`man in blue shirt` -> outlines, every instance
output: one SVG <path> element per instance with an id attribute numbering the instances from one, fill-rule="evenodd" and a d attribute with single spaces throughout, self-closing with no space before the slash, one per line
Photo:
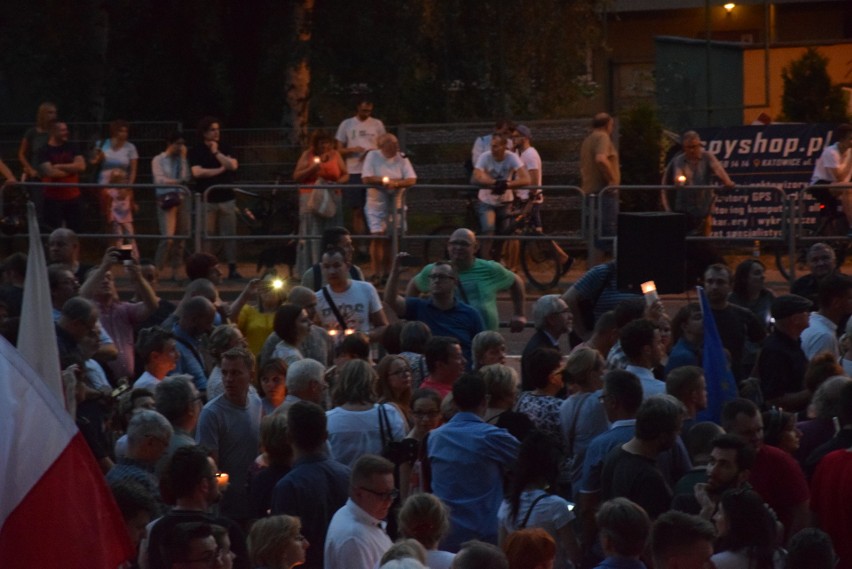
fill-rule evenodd
<path id="1" fill-rule="evenodd" d="M 310 569 L 322 569 L 324 562 L 324 544 L 329 524 L 336 511 L 343 507 L 349 495 L 350 468 L 330 458 L 326 452 L 327 437 L 327 417 L 321 407 L 315 403 L 303 400 L 295 403 L 288 409 L 287 426 L 294 453 L 293 468 L 275 486 L 272 497 L 272 515 L 285 514 L 299 517 L 302 525 L 302 533 L 312 545 L 307 552 L 304 567 Z"/>
<path id="2" fill-rule="evenodd" d="M 430 433 L 427 445 L 427 454 L 432 474 L 432 492 L 450 507 L 451 530 L 441 545 L 441 549 L 456 552 L 467 540 L 476 539 L 496 544 L 498 536 L 497 514 L 503 497 L 503 473 L 516 458 L 519 450 L 519 442 L 505 430 L 486 423 L 481 419 L 487 408 L 486 386 L 482 378 L 474 374 L 465 374 L 453 386 L 453 396 L 458 412 L 449 422 Z"/>
<path id="3" fill-rule="evenodd" d="M 481 316 L 477 310 L 455 298 L 455 292 L 458 282 L 457 272 L 449 262 L 440 261 L 433 264 L 429 274 L 429 288 L 430 298 L 406 297 L 396 294 L 400 269 L 400 260 L 409 254 L 401 252 L 393 262 L 389 279 L 384 292 L 384 300 L 396 313 L 401 318 L 411 321 L 421 321 L 427 325 L 434 336 L 448 336 L 458 340 L 469 369 L 473 361 L 471 350 L 473 337 L 484 329 Z"/>
<path id="4" fill-rule="evenodd" d="M 180 355 L 176 367 L 169 375 L 188 374 L 193 377 L 193 382 L 200 393 L 206 394 L 207 376 L 200 350 L 200 337 L 212 327 L 216 314 L 215 306 L 204 297 L 197 296 L 184 303 L 178 322 L 173 326 L 172 331 L 177 341 L 176 346 Z"/>

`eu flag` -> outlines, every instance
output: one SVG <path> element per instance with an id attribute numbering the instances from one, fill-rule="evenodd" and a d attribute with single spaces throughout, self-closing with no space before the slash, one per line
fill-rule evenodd
<path id="1" fill-rule="evenodd" d="M 710 421 L 720 424 L 722 406 L 727 401 L 738 397 L 737 386 L 726 356 L 710 305 L 703 287 L 697 286 L 697 290 L 703 317 L 703 326 L 704 332 L 702 364 L 705 376 L 707 395 L 707 408 L 698 413 L 697 421 Z"/>

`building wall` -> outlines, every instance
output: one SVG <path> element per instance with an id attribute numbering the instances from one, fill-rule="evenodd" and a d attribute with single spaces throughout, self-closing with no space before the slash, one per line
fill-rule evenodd
<path id="1" fill-rule="evenodd" d="M 769 50 L 769 102 L 765 96 L 765 52 L 761 49 L 745 49 L 743 56 L 743 100 L 745 107 L 753 107 L 743 109 L 743 124 L 751 124 L 761 112 L 767 113 L 774 121 L 781 114 L 781 99 L 783 92 L 782 70 L 794 60 L 800 58 L 808 47 L 802 46 L 793 47 L 774 47 Z M 849 83 L 852 78 L 852 41 L 830 45 L 822 45 L 817 48 L 820 53 L 829 59 L 828 66 L 829 75 L 834 83 Z"/>

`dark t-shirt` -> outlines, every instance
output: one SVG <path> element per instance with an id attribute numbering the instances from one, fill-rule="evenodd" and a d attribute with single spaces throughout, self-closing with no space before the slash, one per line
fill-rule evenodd
<path id="1" fill-rule="evenodd" d="M 345 505 L 348 498 L 351 469 L 323 454 L 314 454 L 299 459 L 288 474 L 278 481 L 273 490 L 271 511 L 273 515 L 282 514 L 298 516 L 302 524 L 302 533 L 312 545 L 307 551 L 304 567 L 310 569 L 323 567 L 324 552 L 323 548 L 329 524 L 336 511 Z"/>
<path id="2" fill-rule="evenodd" d="M 36 160 L 38 166 L 47 162 L 53 165 L 60 164 L 69 164 L 73 162 L 76 156 L 81 156 L 82 154 L 76 145 L 69 142 L 67 142 L 59 146 L 53 146 L 49 144 L 45 144 L 39 151 Z M 73 186 L 69 187 L 44 187 L 44 197 L 51 200 L 64 201 L 75 199 L 80 197 L 80 188 Z M 74 173 L 61 177 L 43 177 L 44 182 L 65 183 L 79 183 L 79 174 Z"/>
<path id="3" fill-rule="evenodd" d="M 795 393 L 804 389 L 804 377 L 809 360 L 803 351 L 799 340 L 795 340 L 779 331 L 775 331 L 766 338 L 758 358 L 757 369 L 764 400 L 769 400 L 777 398 L 789 393 Z"/>
<path id="4" fill-rule="evenodd" d="M 763 325 L 751 311 L 742 307 L 729 303 L 723 310 L 712 310 L 721 339 L 724 348 L 731 353 L 731 368 L 735 377 L 739 381 L 747 377 L 751 370 L 745 370 L 743 364 L 743 356 L 746 340 L 759 344 L 764 338 L 766 333 Z"/>
<path id="5" fill-rule="evenodd" d="M 190 167 L 199 166 L 203 168 L 212 169 L 221 167 L 220 163 L 206 145 L 202 143 L 190 149 L 187 156 Z M 214 185 L 233 183 L 236 174 L 232 171 L 226 170 L 216 176 L 204 178 L 196 178 L 194 186 L 194 190 L 199 193 L 203 193 L 208 188 Z M 229 188 L 220 188 L 210 192 L 207 199 L 208 203 L 219 203 L 234 200 L 235 196 L 233 189 Z M 218 150 L 223 154 L 232 158 L 236 155 L 230 146 L 219 143 Z"/>
<path id="6" fill-rule="evenodd" d="M 617 497 L 625 497 L 641 506 L 648 514 L 652 520 L 668 510 L 672 501 L 672 494 L 654 460 L 625 451 L 620 445 L 611 450 L 604 462 L 601 478 L 602 500 L 607 500 Z"/>

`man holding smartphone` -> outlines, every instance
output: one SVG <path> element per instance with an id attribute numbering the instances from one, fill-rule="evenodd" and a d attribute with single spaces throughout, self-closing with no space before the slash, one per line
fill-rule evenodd
<path id="1" fill-rule="evenodd" d="M 403 297 L 397 293 L 399 274 L 402 266 L 410 266 L 407 259 L 416 259 L 401 251 L 394 260 L 388 282 L 384 292 L 384 302 L 394 310 L 399 317 L 411 321 L 420 321 L 426 324 L 434 336 L 447 336 L 458 339 L 469 370 L 473 361 L 471 350 L 473 337 L 485 328 L 477 310 L 455 298 L 455 291 L 458 281 L 458 276 L 452 265 L 444 260 L 433 264 L 428 275 L 430 298 L 426 299 L 413 296 Z"/>

